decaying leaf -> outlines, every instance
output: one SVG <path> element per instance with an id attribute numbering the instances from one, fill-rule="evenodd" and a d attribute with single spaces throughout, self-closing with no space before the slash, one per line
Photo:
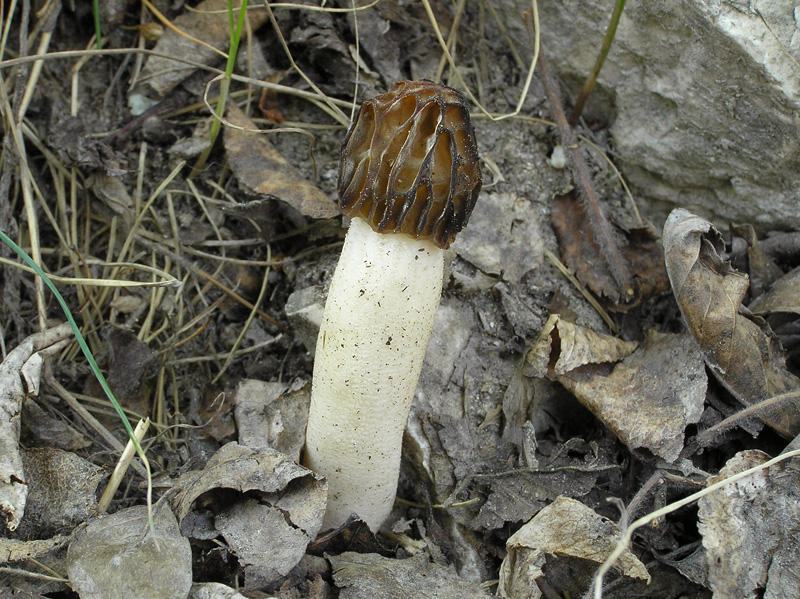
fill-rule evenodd
<path id="1" fill-rule="evenodd" d="M 23 462 L 29 487 L 26 514 L 17 531 L 18 538 L 25 539 L 47 538 L 60 534 L 67 534 L 79 524 L 89 519 L 97 510 L 97 487 L 107 474 L 104 469 L 84 459 L 73 453 L 52 448 L 22 450 Z"/>
<path id="2" fill-rule="evenodd" d="M 558 381 L 565 387 L 632 450 L 644 448 L 670 462 L 677 459 L 683 447 L 683 431 L 688 424 L 699 422 L 702 413 L 707 383 L 702 357 L 691 336 L 666 334 L 651 331 L 643 345 L 631 353 L 635 345 L 584 329 L 553 315 L 526 359 L 530 374 L 538 376 L 544 374 Z M 612 368 L 608 363 L 622 360 Z"/>
<path id="3" fill-rule="evenodd" d="M 604 259 L 602 249 L 594 238 L 584 205 L 572 194 L 557 197 L 553 204 L 551 219 L 559 244 L 559 249 L 564 261 L 580 281 L 596 294 L 609 299 L 617 311 L 626 311 L 654 295 L 669 290 L 669 283 L 664 266 L 663 251 L 660 241 L 651 229 L 644 227 L 636 228 L 626 231 L 618 228 L 615 233 L 626 242 L 621 245 L 621 255 L 627 263 L 634 286 L 634 296 L 622 298 L 619 288 Z"/>
<path id="4" fill-rule="evenodd" d="M 181 535 L 174 515 L 164 503 L 153 507 L 154 535 L 149 531 L 147 506 L 138 506 L 126 509 L 109 516 L 95 520 L 75 535 L 67 554 L 67 568 L 71 585 L 82 599 L 107 599 L 111 597 L 146 599 L 184 599 L 188 596 L 192 582 L 192 559 L 189 541 Z"/>
<path id="5" fill-rule="evenodd" d="M 699 502 L 699 528 L 708 557 L 709 580 L 715 599 L 734 597 L 742 599 L 796 597 L 800 584 L 797 540 L 800 536 L 800 464 L 796 459 L 781 462 L 738 481 L 704 497 Z M 742 471 L 766 462 L 770 457 L 758 450 L 747 450 L 731 458 L 717 476 L 708 480 L 709 485 Z"/>
<path id="6" fill-rule="evenodd" d="M 547 577 L 549 585 L 556 590 L 559 596 L 581 597 L 588 589 L 595 571 L 614 549 L 620 532 L 616 524 L 600 516 L 588 507 L 573 499 L 561 497 L 537 514 L 534 518 L 508 539 L 506 546 L 508 554 L 501 564 L 498 595 L 508 599 L 538 599 L 542 596 L 537 580 Z M 651 577 L 644 565 L 630 550 L 626 550 L 617 561 L 615 567 L 616 571 L 624 576 L 649 582 Z M 569 576 L 553 578 L 549 576 L 553 560 L 570 562 L 573 566 L 568 568 Z M 557 573 L 565 570 L 553 568 Z"/>
<path id="7" fill-rule="evenodd" d="M 563 319 L 557 314 L 552 314 L 545 324 L 536 343 L 527 356 L 524 370 L 525 376 L 554 378 L 585 366 L 612 363 L 616 362 L 631 354 L 637 347 L 636 343 L 622 340 L 581 327 Z"/>
<path id="8" fill-rule="evenodd" d="M 122 217 L 124 223 L 129 227 L 133 220 L 134 203 L 126 185 L 122 180 L 120 176 L 114 175 L 109 175 L 102 172 L 96 172 L 88 179 L 87 184 L 94 193 L 96 197 L 102 201 L 113 213 Z"/>
<path id="9" fill-rule="evenodd" d="M 178 63 L 173 58 L 204 64 L 211 64 L 222 61 L 224 57 L 210 48 L 188 38 L 169 28 L 160 37 L 153 51 L 161 56 L 149 56 L 142 71 L 141 79 L 161 97 L 196 71 L 195 67 Z M 197 5 L 193 10 L 185 12 L 173 20 L 174 25 L 184 33 L 202 41 L 222 52 L 226 52 L 230 45 L 230 38 L 227 0 L 205 0 Z M 263 10 L 248 10 L 249 27 L 255 31 L 268 20 L 268 13 Z M 232 4 L 234 9 L 238 9 L 242 0 L 234 0 Z"/>
<path id="10" fill-rule="evenodd" d="M 36 395 L 38 391 L 42 365 L 45 356 L 60 350 L 71 332 L 70 325 L 66 323 L 47 331 L 30 336 L 8 354 L 0 365 L 0 511 L 5 518 L 5 523 L 9 530 L 15 530 L 19 525 L 24 512 L 28 493 L 28 487 L 19 448 L 20 426 L 20 415 L 23 402 L 28 394 Z"/>
<path id="11" fill-rule="evenodd" d="M 777 339 L 763 319 L 751 314 L 741 303 L 748 289 L 748 278 L 732 269 L 719 255 L 723 247 L 720 235 L 709 222 L 682 209 L 671 212 L 664 228 L 664 243 L 667 268 L 674 293 L 688 327 L 700 346 L 707 364 L 718 379 L 745 405 L 752 405 L 776 395 L 800 388 L 800 380 L 786 370 L 783 352 Z M 768 411 L 760 418 L 784 437 L 793 437 L 800 432 L 800 410 L 795 404 Z"/>
<path id="12" fill-rule="evenodd" d="M 297 210 L 304 215 L 314 218 L 331 218 L 339 213 L 337 208 L 324 192 L 301 177 L 282 155 L 281 156 L 264 135 L 250 131 L 256 128 L 255 124 L 238 108 L 231 106 L 228 111 L 227 118 L 233 124 L 246 130 L 225 127 L 224 142 L 230 165 L 240 184 L 257 194 L 274 196 Z"/>
<path id="13" fill-rule="evenodd" d="M 567 494 L 571 497 L 581 497 L 589 493 L 594 487 L 601 472 L 604 468 L 600 466 L 593 468 L 576 459 L 573 464 L 563 467 L 535 469 L 518 469 L 494 475 L 482 475 L 474 478 L 474 486 L 481 491 L 475 496 L 488 495 L 486 500 L 473 520 L 468 523 L 471 529 L 478 530 L 502 529 L 508 522 L 520 522 L 528 520 L 560 495 Z"/>
<path id="14" fill-rule="evenodd" d="M 4 565 L 10 563 L 23 560 L 38 559 L 64 546 L 70 541 L 70 537 L 66 536 L 57 536 L 50 539 L 27 541 L 22 541 L 14 539 L 0 538 L 0 565 Z"/>
<path id="15" fill-rule="evenodd" d="M 196 404 L 196 409 L 190 409 L 189 414 L 191 419 L 200 424 L 198 431 L 203 435 L 221 442 L 231 440 L 236 430 L 233 414 L 233 406 L 228 395 L 211 385 L 207 385 L 203 390 L 200 400 Z"/>
<path id="16" fill-rule="evenodd" d="M 108 342 L 110 357 L 108 368 L 108 381 L 118 401 L 124 406 L 141 413 L 148 413 L 150 408 L 149 401 L 149 392 L 146 382 L 157 375 L 160 355 L 130 331 L 117 327 L 110 327 L 104 330 L 104 335 Z"/>
<path id="17" fill-rule="evenodd" d="M 748 308 L 751 312 L 760 315 L 766 315 L 776 313 L 792 313 L 800 315 L 800 266 L 776 280 L 768 290 L 751 302 Z"/>
<path id="18" fill-rule="evenodd" d="M 467 581 L 454 574 L 448 569 L 432 562 L 426 552 L 407 559 L 393 559 L 374 554 L 364 554 L 347 552 L 329 558 L 332 564 L 335 584 L 340 590 L 339 599 L 419 599 L 425 597 L 440 599 L 474 599 L 490 597 L 478 583 Z"/>
<path id="19" fill-rule="evenodd" d="M 521 195 L 514 193 L 491 193 L 483 193 L 470 218 L 470 226 L 465 228 L 456 239 L 453 246 L 461 256 L 477 268 L 482 274 L 500 278 L 512 284 L 518 283 L 524 274 L 542 264 L 546 237 L 542 232 L 547 225 L 538 216 L 533 203 Z M 490 287 L 495 281 L 488 280 L 483 283 Z"/>
<path id="20" fill-rule="evenodd" d="M 68 451 L 75 451 L 89 447 L 92 443 L 89 437 L 80 432 L 68 422 L 52 415 L 43 409 L 33 398 L 29 397 L 23 404 L 22 421 L 22 437 L 25 445 L 31 447 L 49 446 Z"/>
<path id="21" fill-rule="evenodd" d="M 747 265 L 750 281 L 750 291 L 753 297 L 759 296 L 776 280 L 784 274 L 771 258 L 762 252 L 754 227 L 748 224 L 731 225 L 731 232 L 743 238 L 747 244 Z"/>
<path id="22" fill-rule="evenodd" d="M 502 410 L 504 419 L 503 438 L 521 448 L 523 441 L 523 427 L 529 419 L 529 414 L 533 399 L 533 386 L 530 378 L 523 375 L 523 367 L 516 369 L 507 387 L 503 397 Z"/>
<path id="23" fill-rule="evenodd" d="M 298 461 L 305 442 L 305 432 L 310 402 L 310 385 L 305 381 L 298 381 L 288 387 L 284 384 L 266 382 L 253 379 L 246 379 L 237 386 L 235 401 L 235 417 L 239 434 L 240 444 L 256 450 L 270 448 L 278 451 Z"/>
<path id="24" fill-rule="evenodd" d="M 263 504 L 254 499 L 243 499 L 222 510 L 215 519 L 215 527 L 224 537 L 245 572 L 245 589 L 257 589 L 273 584 L 289 573 L 305 554 L 306 548 L 311 540 L 307 531 L 302 528 L 302 522 L 287 521 L 287 512 L 279 501 L 276 506 Z"/>
<path id="25" fill-rule="evenodd" d="M 222 535 L 244 570 L 246 589 L 263 586 L 288 573 L 301 559 L 309 542 L 315 538 L 322 523 L 326 498 L 326 484 L 317 476 L 276 451 L 269 449 L 256 450 L 230 442 L 218 450 L 203 470 L 185 473 L 175 484 L 169 499 L 187 536 L 210 538 Z M 187 517 L 202 496 L 202 514 L 210 514 L 213 521 L 212 529 L 196 533 L 192 528 L 196 519 Z"/>

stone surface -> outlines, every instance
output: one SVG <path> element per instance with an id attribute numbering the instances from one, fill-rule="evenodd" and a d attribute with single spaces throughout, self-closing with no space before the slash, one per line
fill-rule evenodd
<path id="1" fill-rule="evenodd" d="M 585 114 L 588 120 L 597 118 L 610 123 L 618 162 L 646 213 L 660 221 L 672 207 L 682 206 L 719 221 L 751 222 L 759 229 L 800 227 L 800 65 L 800 11 L 795 0 L 760 0 L 732 2 L 717 0 L 655 0 L 626 4 L 613 46 Z M 543 50 L 575 97 L 598 52 L 614 4 L 609 0 L 568 0 L 539 4 Z M 529 45 L 523 19 L 513 16 L 517 10 L 511 2 L 504 3 L 508 23 L 522 48 Z"/>

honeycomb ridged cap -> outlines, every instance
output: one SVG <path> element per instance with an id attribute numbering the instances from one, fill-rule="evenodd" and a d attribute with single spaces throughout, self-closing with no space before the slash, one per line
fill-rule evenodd
<path id="1" fill-rule="evenodd" d="M 338 206 L 346 215 L 365 219 L 376 232 L 405 234 L 420 239 L 429 239 L 441 248 L 447 248 L 467 223 L 482 186 L 477 145 L 465 98 L 455 89 L 426 80 L 398 82 L 389 91 L 363 104 L 343 143 L 339 168 Z"/>

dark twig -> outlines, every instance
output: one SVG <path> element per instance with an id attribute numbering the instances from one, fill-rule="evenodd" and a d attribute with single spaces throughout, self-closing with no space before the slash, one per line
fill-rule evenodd
<path id="1" fill-rule="evenodd" d="M 600 205 L 592 184 L 590 173 L 582 154 L 576 134 L 567 121 L 564 111 L 558 82 L 551 73 L 543 51 L 539 53 L 538 72 L 543 84 L 553 117 L 556 123 L 561 143 L 566 153 L 576 187 L 582 200 L 597 243 L 611 275 L 621 291 L 623 299 L 630 298 L 634 293 L 631 283 L 631 275 L 626 261 L 622 255 L 615 237 L 613 227 Z"/>
<path id="2" fill-rule="evenodd" d="M 687 445 L 683 453 L 683 457 L 687 457 L 695 453 L 702 448 L 708 447 L 716 437 L 724 433 L 743 421 L 758 416 L 771 409 L 782 407 L 788 404 L 800 402 L 800 391 L 797 390 L 777 395 L 743 409 L 695 436 L 691 443 Z"/>

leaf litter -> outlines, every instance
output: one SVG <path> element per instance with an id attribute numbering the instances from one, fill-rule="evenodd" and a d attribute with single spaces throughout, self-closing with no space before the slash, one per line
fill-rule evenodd
<path id="1" fill-rule="evenodd" d="M 797 540 L 800 533 L 800 470 L 796 462 L 787 461 L 763 470 L 749 478 L 735 482 L 721 492 L 708 495 L 699 501 L 698 521 L 709 566 L 709 583 L 715 597 L 767 598 L 792 597 L 800 586 L 800 565 L 797 561 Z M 767 461 L 768 456 L 757 450 L 748 450 L 737 454 L 729 460 L 716 476 L 709 479 L 710 484 Z"/>
<path id="2" fill-rule="evenodd" d="M 131 412 L 153 414 L 157 433 L 146 442 L 155 469 L 154 529 L 148 525 L 145 482 L 130 473 L 107 516 L 96 514 L 96 498 L 119 450 L 93 427 L 115 429 L 73 348 L 45 367 L 71 391 L 39 384 L 39 362 L 21 387 L 20 364 L 34 355 L 28 340 L 3 356 L 3 442 L 0 496 L 8 521 L 0 541 L 0 567 L 11 566 L 14 587 L 35 596 L 238 597 L 483 597 L 495 589 L 511 598 L 584 593 L 626 524 L 606 498 L 622 498 L 634 513 L 653 510 L 693 489 L 762 461 L 784 447 L 772 430 L 791 437 L 797 424 L 791 403 L 758 415 L 770 426 L 729 429 L 701 452 L 692 442 L 698 432 L 723 423 L 726 415 L 797 387 L 794 367 L 758 311 L 789 341 L 797 309 L 796 275 L 776 271 L 798 266 L 790 233 L 760 241 L 746 224 L 732 230 L 744 243 L 751 284 L 724 262 L 727 249 L 709 222 L 680 212 L 669 220 L 661 242 L 650 227 L 611 227 L 635 293 L 623 301 L 618 279 L 590 260 L 607 250 L 582 233 L 580 212 L 557 205 L 547 220 L 564 176 L 549 168 L 540 129 L 478 121 L 484 154 L 501 175 L 480 202 L 473 223 L 454 246 L 445 296 L 406 440 L 402 479 L 391 529 L 374 535 L 356 518 L 338 531 L 319 531 L 325 500 L 325 483 L 298 465 L 308 407 L 311 361 L 301 340 L 272 336 L 308 316 L 306 338 L 313 338 L 313 306 L 300 306 L 288 322 L 283 310 L 292 291 L 319 302 L 339 243 L 338 223 L 314 228 L 312 219 L 331 218 L 340 120 L 329 117 L 315 135 L 315 180 L 294 165 L 309 162 L 307 136 L 270 141 L 249 130 L 261 125 L 231 104 L 227 119 L 243 128 L 226 130 L 218 160 L 190 184 L 178 176 L 163 195 L 147 199 L 179 159 L 177 148 L 202 148 L 209 121 L 181 117 L 191 97 L 200 104 L 202 64 L 221 64 L 221 55 L 167 27 L 154 49 L 194 65 L 148 56 L 134 98 L 145 89 L 160 108 L 133 120 L 123 106 L 126 92 L 88 95 L 76 115 L 94 112 L 120 129 L 103 140 L 98 120 L 70 116 L 69 93 L 33 99 L 39 114 L 59 114 L 43 146 L 53 179 L 56 219 L 42 219 L 48 266 L 76 277 L 110 278 L 117 270 L 97 256 L 158 264 L 186 283 L 179 293 L 129 291 L 130 295 L 78 286 L 65 290 L 120 397 Z M 699 511 L 683 510 L 638 533 L 636 549 L 624 553 L 605 597 L 738 595 L 790 596 L 797 580 L 790 558 L 795 525 L 795 462 L 787 462 L 701 500 Z M 302 70 L 343 107 L 351 99 L 353 64 L 362 69 L 360 99 L 385 88 L 398 71 L 434 77 L 441 57 L 424 10 L 388 0 L 358 15 L 277 10 L 278 37 L 261 10 L 250 10 L 253 67 L 281 85 L 271 85 L 282 118 L 314 124 L 321 116 L 308 105 L 309 83 L 287 69 L 283 40 Z M 557 245 L 582 284 L 617 306 L 621 336 L 608 335 L 600 319 L 542 258 Z M 213 0 L 174 18 L 177 28 L 225 52 L 228 43 L 226 5 Z M 3 339 L 13 347 L 34 329 L 19 316 L 36 312 L 34 286 L 13 289 L 14 272 L 4 273 L 4 296 L 22 299 L 8 307 Z M 440 24 L 470 37 L 485 27 L 470 8 L 435 7 Z M 244 320 L 267 315 L 237 349 L 229 372 L 212 385 Z M 100 69 L 75 69 L 74 84 L 114 90 Z M 257 314 L 253 304 L 263 275 L 270 293 Z M 359 50 L 351 44 L 357 24 L 366 36 Z M 663 260 L 673 281 L 683 282 L 669 295 Z M 213 422 L 215 405 L 222 405 L 226 422 Z M 74 398 L 100 412 L 90 430 L 91 414 Z M 488 99 L 502 103 L 502 93 L 487 88 Z M 487 40 L 459 46 L 471 53 Z M 3 569 L 0 595 L 10 592 Z M 403 45 L 400 55 L 382 39 Z"/>
<path id="3" fill-rule="evenodd" d="M 557 315 L 552 315 L 526 360 L 526 371 L 529 376 L 548 376 L 559 382 L 569 390 L 632 450 L 645 449 L 669 462 L 675 462 L 683 448 L 683 433 L 687 426 L 698 422 L 702 414 L 706 388 L 706 377 L 701 356 L 691 338 L 686 335 L 666 334 L 651 330 L 641 347 L 579 327 L 562 319 Z"/>
<path id="4" fill-rule="evenodd" d="M 680 208 L 672 212 L 664 226 L 664 242 L 667 267 L 675 296 L 689 330 L 695 338 L 712 373 L 745 406 L 750 406 L 774 396 L 800 388 L 800 379 L 787 370 L 782 346 L 765 320 L 750 313 L 742 304 L 748 288 L 748 277 L 736 271 L 719 256 L 724 244 L 721 237 L 711 223 Z M 784 437 L 793 438 L 800 430 L 800 407 L 791 404 L 767 411 L 760 419 Z"/>

